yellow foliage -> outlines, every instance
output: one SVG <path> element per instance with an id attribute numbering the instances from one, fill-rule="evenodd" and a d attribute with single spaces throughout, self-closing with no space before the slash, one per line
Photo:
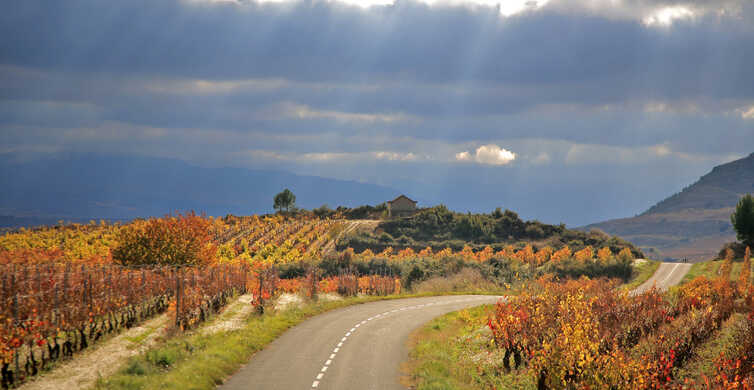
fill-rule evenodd
<path id="1" fill-rule="evenodd" d="M 618 258 L 623 261 L 630 261 L 634 260 L 634 258 L 633 254 L 630 249 L 626 247 L 621 250 L 618 255 Z"/>

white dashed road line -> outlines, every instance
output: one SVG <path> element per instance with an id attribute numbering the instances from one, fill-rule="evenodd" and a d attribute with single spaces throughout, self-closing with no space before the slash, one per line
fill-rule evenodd
<path id="1" fill-rule="evenodd" d="M 398 309 L 394 309 L 368 318 L 353 326 L 350 330 L 346 332 L 344 336 L 333 350 L 329 357 L 320 371 L 316 376 L 316 380 L 313 381 L 311 388 L 318 388 L 321 380 L 342 346 L 349 336 L 356 332 L 361 325 L 377 319 L 382 318 L 392 313 L 409 310 L 418 309 L 427 306 L 438 304 L 448 304 L 489 299 L 489 295 L 482 297 L 478 297 L 441 302 L 432 302 L 424 304 L 405 307 Z"/>

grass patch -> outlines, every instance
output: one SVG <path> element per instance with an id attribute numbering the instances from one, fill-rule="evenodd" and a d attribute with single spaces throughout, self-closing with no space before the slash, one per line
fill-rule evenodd
<path id="1" fill-rule="evenodd" d="M 467 291 L 471 290 L 480 291 L 493 291 L 497 292 L 501 290 L 501 287 L 484 277 L 478 270 L 470 268 L 464 268 L 460 271 L 452 275 L 443 277 L 441 276 L 433 277 L 421 282 L 416 283 L 411 290 L 418 293 L 440 293 L 448 291 Z"/>
<path id="2" fill-rule="evenodd" d="M 489 329 L 485 325 L 487 317 L 493 309 L 494 305 L 485 305 L 446 314 L 436 318 L 420 328 L 411 335 L 409 341 L 410 352 L 408 361 L 403 366 L 404 373 L 403 382 L 412 389 L 423 390 L 458 389 L 530 389 L 535 387 L 529 376 L 519 372 L 501 375 L 504 371 L 501 362 L 500 350 L 489 344 L 491 337 Z"/>
<path id="3" fill-rule="evenodd" d="M 157 326 L 149 328 L 143 332 L 135 336 L 131 337 L 123 337 L 132 344 L 128 348 L 134 348 L 140 345 L 151 335 L 159 328 Z"/>
<path id="4" fill-rule="evenodd" d="M 723 261 L 721 260 L 713 260 L 709 261 L 694 263 L 691 267 L 687 274 L 685 275 L 680 284 L 686 283 L 694 279 L 699 276 L 705 276 L 708 278 L 712 278 L 717 277 L 718 271 Z"/>
<path id="5" fill-rule="evenodd" d="M 722 260 L 711 260 L 703 262 L 694 263 L 683 279 L 680 284 L 683 284 L 688 282 L 699 276 L 704 276 L 711 279 L 718 277 L 719 270 L 724 261 Z M 737 280 L 741 271 L 743 263 L 743 259 L 735 259 L 732 265 L 731 272 L 731 280 Z M 754 271 L 754 263 L 752 268 Z"/>
<path id="6" fill-rule="evenodd" d="M 626 283 L 621 287 L 624 289 L 630 290 L 634 289 L 642 284 L 650 278 L 656 271 L 660 267 L 660 262 L 656 261 L 648 260 L 640 264 L 633 266 L 632 274 L 632 278 Z"/>

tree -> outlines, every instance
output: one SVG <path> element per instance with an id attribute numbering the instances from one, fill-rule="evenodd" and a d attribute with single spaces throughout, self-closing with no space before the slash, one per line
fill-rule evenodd
<path id="1" fill-rule="evenodd" d="M 736 207 L 735 211 L 731 216 L 731 222 L 737 234 L 737 239 L 749 247 L 754 246 L 754 199 L 751 194 L 747 194 L 740 199 Z"/>
<path id="2" fill-rule="evenodd" d="M 145 221 L 134 221 L 120 230 L 117 238 L 118 244 L 112 251 L 112 256 L 114 260 L 124 265 L 132 265 L 136 266 L 156 264 L 167 265 L 192 265 L 209 264 L 215 261 L 218 247 L 213 243 L 210 231 L 211 226 L 209 220 L 197 215 L 193 211 L 185 214 L 169 215 L 163 218 L 151 218 Z"/>
<path id="3" fill-rule="evenodd" d="M 286 212 L 291 209 L 290 208 L 295 206 L 296 197 L 290 190 L 286 188 L 281 192 L 274 196 L 274 209 L 282 211 L 284 207 Z"/>

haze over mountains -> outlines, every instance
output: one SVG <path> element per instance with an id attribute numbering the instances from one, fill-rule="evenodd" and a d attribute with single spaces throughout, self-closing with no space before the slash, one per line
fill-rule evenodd
<path id="1" fill-rule="evenodd" d="M 178 160 L 136 156 L 122 157 L 75 154 L 62 157 L 29 161 L 0 159 L 0 226 L 17 226 L 55 223 L 59 219 L 78 222 L 93 219 L 130 219 L 136 217 L 159 216 L 175 210 L 194 210 L 212 215 L 264 213 L 271 212 L 273 195 L 288 186 L 296 195 L 298 207 L 311 208 L 326 204 L 331 207 L 381 203 L 403 192 L 420 199 L 422 207 L 437 203 L 478 205 L 481 192 L 466 190 L 473 187 L 471 183 L 458 193 L 404 188 L 397 189 L 372 184 L 299 175 L 281 171 L 199 167 Z M 633 242 L 651 257 L 705 259 L 713 257 L 724 243 L 736 239 L 729 218 L 741 194 L 754 192 L 754 153 L 745 158 L 718 166 L 682 191 L 663 200 L 636 217 L 610 220 L 585 227 L 600 229 Z M 547 202 L 536 201 L 537 194 L 552 193 L 543 189 L 536 192 L 528 202 L 501 202 L 501 206 L 524 212 L 532 207 L 547 208 Z M 559 187 L 560 191 L 568 192 L 568 188 Z M 522 183 L 511 188 L 524 188 Z"/>
<path id="2" fill-rule="evenodd" d="M 598 228 L 626 239 L 641 247 L 647 253 L 653 254 L 657 257 L 686 258 L 698 260 L 713 258 L 725 242 L 735 241 L 735 233 L 730 222 L 730 216 L 740 197 L 747 193 L 754 193 L 754 152 L 748 157 L 714 167 L 711 172 L 703 176 L 696 182 L 653 206 L 645 212 L 635 217 L 611 220 L 586 226 L 589 228 Z"/>
<path id="3" fill-rule="evenodd" d="M 148 216 L 160 216 L 176 210 L 194 210 L 212 215 L 264 213 L 272 212 L 273 196 L 287 186 L 297 195 L 297 206 L 311 208 L 326 204 L 332 207 L 340 205 L 354 206 L 366 203 L 375 204 L 395 198 L 397 191 L 384 186 L 265 170 L 252 170 L 236 168 L 207 168 L 195 166 L 176 160 L 141 157 L 123 157 L 79 155 L 65 158 L 49 159 L 26 162 L 0 161 L 0 215 L 4 215 L 4 225 L 21 225 L 53 222 L 58 219 L 75 221 L 88 218 L 125 219 Z"/>

